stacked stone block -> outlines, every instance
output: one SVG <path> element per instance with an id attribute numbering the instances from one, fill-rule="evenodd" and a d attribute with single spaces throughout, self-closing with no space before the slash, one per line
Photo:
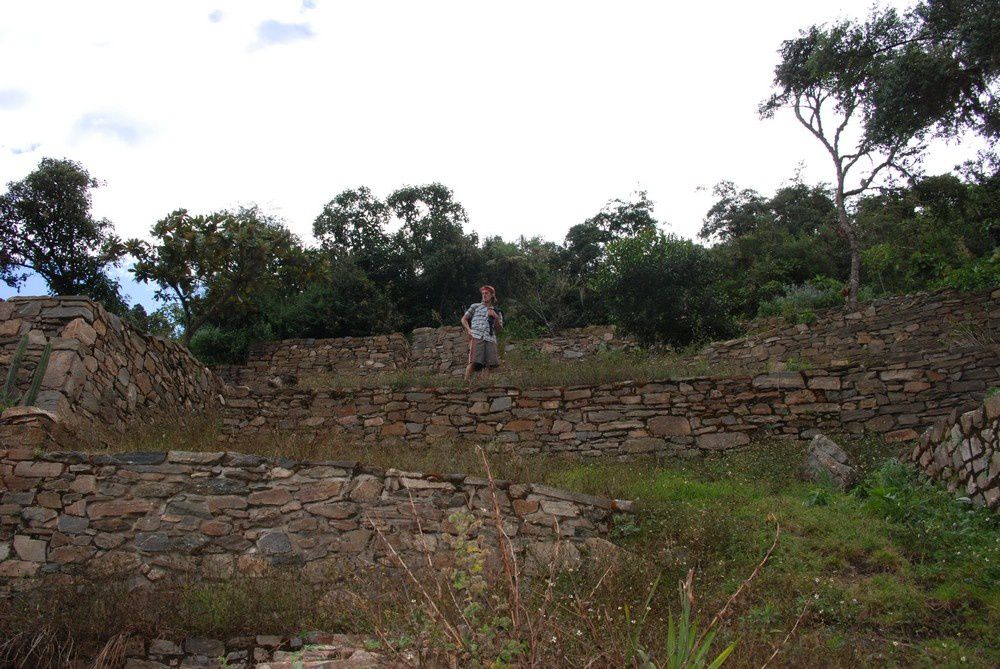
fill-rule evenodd
<path id="1" fill-rule="evenodd" d="M 1000 359 L 994 351 L 982 350 L 970 353 L 941 354 L 924 360 L 873 368 L 859 365 L 738 377 L 612 383 L 599 386 L 533 388 L 495 387 L 480 389 L 428 388 L 401 390 L 378 388 L 337 391 L 319 391 L 288 389 L 252 392 L 246 388 L 229 388 L 222 412 L 224 437 L 231 441 L 279 430 L 374 443 L 395 439 L 416 445 L 444 441 L 484 439 L 510 445 L 524 452 L 555 452 L 586 456 L 608 455 L 625 458 L 640 454 L 694 454 L 742 446 L 759 437 L 810 438 L 820 431 L 832 433 L 878 433 L 893 441 L 913 440 L 935 420 L 975 402 L 991 384 L 1000 384 Z"/>
<path id="2" fill-rule="evenodd" d="M 172 341 L 140 332 L 87 297 L 19 297 L 0 303 L 0 368 L 6 368 L 21 337 L 27 333 L 30 343 L 25 368 L 32 369 L 47 341 L 53 348 L 36 405 L 52 414 L 83 439 L 97 439 L 102 433 L 121 434 L 136 422 L 148 421 L 165 415 L 189 415 L 205 411 L 216 405 L 223 385 L 210 370 L 196 361 L 184 347 Z M 27 385 L 27 375 L 20 384 Z"/>
<path id="3" fill-rule="evenodd" d="M 251 350 L 246 365 L 222 365 L 214 369 L 228 384 L 260 387 L 271 383 L 295 382 L 298 378 L 316 374 L 342 374 L 352 376 L 363 376 L 387 372 L 407 367 L 409 358 L 409 344 L 402 334 L 395 333 L 387 335 L 318 339 L 293 339 L 256 344 Z"/>
<path id="4" fill-rule="evenodd" d="M 110 572 L 123 575 L 138 585 L 188 573 L 210 578 L 263 573 L 270 567 L 293 566 L 305 577 L 319 581 L 335 577 L 339 569 L 376 565 L 399 567 L 388 546 L 413 565 L 430 557 L 440 566 L 448 563 L 450 538 L 457 532 L 448 517 L 461 510 L 483 521 L 479 530 L 488 548 L 497 546 L 492 527 L 493 497 L 487 480 L 461 474 L 430 474 L 369 468 L 354 462 L 300 462 L 223 452 L 170 452 L 95 454 L 68 451 L 39 454 L 31 449 L 0 450 L 0 582 L 9 587 L 25 587 L 34 576 Z M 496 493 L 505 532 L 521 555 L 543 559 L 563 540 L 572 552 L 608 534 L 614 514 L 631 511 L 631 504 L 538 485 L 497 481 Z"/>
<path id="5" fill-rule="evenodd" d="M 885 363 L 920 359 L 926 353 L 1000 346 L 1000 290 L 972 292 L 942 291 L 890 297 L 863 304 L 856 311 L 843 307 L 819 310 L 814 325 L 792 325 L 780 318 L 758 323 L 755 332 L 744 338 L 711 344 L 700 354 L 709 361 L 771 362 L 792 360 L 819 366 L 834 364 L 838 361 Z"/>
<path id="6" fill-rule="evenodd" d="M 455 376 L 464 373 L 468 358 L 468 337 L 460 326 L 446 326 L 437 328 L 418 328 L 413 331 L 410 362 L 410 367 L 417 371 L 436 374 Z M 635 339 L 617 334 L 613 326 L 589 326 L 582 328 L 570 328 L 562 330 L 556 335 L 521 342 L 520 345 L 528 346 L 553 359 L 561 361 L 575 361 L 594 356 L 600 351 L 636 351 L 639 347 Z M 508 343 L 505 347 L 510 350 L 516 345 Z"/>
<path id="7" fill-rule="evenodd" d="M 912 459 L 934 479 L 946 482 L 950 490 L 966 495 L 975 504 L 993 509 L 1000 509 L 1000 396 L 994 396 L 986 399 L 982 406 L 938 423 L 924 434 L 912 453 Z"/>
<path id="8" fill-rule="evenodd" d="M 225 640 L 200 637 L 191 637 L 175 642 L 169 639 L 154 639 L 147 641 L 134 636 L 125 648 L 125 669 L 165 669 L 178 666 L 188 668 L 211 667 L 274 669 L 403 669 L 406 664 L 365 648 L 367 639 L 355 635 L 331 634 L 313 632 L 295 637 L 284 637 L 260 634 L 253 636 L 236 637 Z"/>
<path id="9" fill-rule="evenodd" d="M 258 344 L 251 349 L 247 363 L 242 365 L 219 365 L 212 368 L 228 384 L 259 388 L 282 385 L 294 385 L 299 379 L 317 374 L 336 373 L 352 376 L 366 376 L 403 369 L 410 369 L 418 372 L 451 376 L 463 374 L 468 358 L 468 337 L 460 326 L 446 326 L 435 328 L 416 328 L 412 334 L 412 346 L 401 333 L 366 337 L 351 337 L 324 339 L 293 339 Z M 595 355 L 600 350 L 635 350 L 639 347 L 632 338 L 616 336 L 612 326 L 592 326 L 561 331 L 557 336 L 540 338 L 523 343 L 556 360 L 572 361 Z"/>

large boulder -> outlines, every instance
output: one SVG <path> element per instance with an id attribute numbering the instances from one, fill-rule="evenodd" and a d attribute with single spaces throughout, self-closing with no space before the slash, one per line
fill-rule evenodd
<path id="1" fill-rule="evenodd" d="M 829 438 L 821 434 L 817 434 L 809 444 L 805 465 L 811 477 L 819 483 L 830 483 L 840 490 L 845 490 L 855 483 L 858 478 L 857 470 L 850 465 L 848 454 Z"/>

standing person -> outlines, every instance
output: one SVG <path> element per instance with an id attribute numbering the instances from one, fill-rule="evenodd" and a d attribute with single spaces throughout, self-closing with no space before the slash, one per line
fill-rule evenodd
<path id="1" fill-rule="evenodd" d="M 491 370 L 499 366 L 497 343 L 497 334 L 503 327 L 503 315 L 496 307 L 496 294 L 493 286 L 485 285 L 480 290 L 482 301 L 471 305 L 462 317 L 461 322 L 470 339 L 469 361 L 465 373 L 465 379 L 469 380 L 473 371 L 484 370 L 484 374 L 488 376 Z"/>

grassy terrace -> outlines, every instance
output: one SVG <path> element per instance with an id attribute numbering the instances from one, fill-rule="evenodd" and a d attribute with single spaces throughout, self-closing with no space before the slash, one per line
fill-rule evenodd
<path id="1" fill-rule="evenodd" d="M 528 347 L 521 346 L 502 354 L 502 367 L 487 378 L 477 373 L 469 383 L 460 376 L 443 376 L 436 374 L 402 370 L 364 376 L 321 372 L 310 374 L 299 379 L 299 387 L 319 390 L 335 388 L 390 387 L 395 389 L 421 387 L 460 387 L 494 385 L 524 387 L 586 385 L 595 385 L 626 380 L 643 381 L 710 376 L 737 376 L 758 374 L 770 370 L 767 364 L 724 363 L 704 361 L 684 352 L 674 354 L 628 353 L 613 351 L 603 351 L 592 357 L 576 362 L 556 360 Z"/>
<path id="2" fill-rule="evenodd" d="M 799 624 L 771 666 L 957 666 L 990 667 L 1000 665 L 1000 523 L 996 516 L 971 509 L 894 459 L 892 449 L 874 441 L 853 446 L 865 470 L 865 481 L 849 495 L 801 479 L 802 446 L 784 443 L 766 443 L 716 459 L 662 463 L 582 463 L 569 460 L 499 454 L 490 457 L 497 478 L 542 482 L 588 493 L 639 500 L 639 514 L 617 525 L 614 540 L 626 550 L 616 559 L 557 574 L 547 594 L 543 578 L 523 586 L 532 613 L 536 629 L 530 640 L 506 630 L 501 617 L 487 618 L 470 633 L 480 645 L 480 660 L 514 652 L 513 660 L 534 654 L 540 667 L 623 666 L 636 643 L 657 656 L 667 639 L 667 617 L 679 611 L 677 583 L 695 569 L 695 619 L 704 626 L 760 561 L 773 541 L 776 523 L 782 529 L 774 553 L 720 623 L 715 651 L 734 641 L 737 648 L 725 666 L 759 668 L 799 620 Z M 58 644 L 72 636 L 80 648 L 98 647 L 119 632 L 174 638 L 195 634 L 219 638 L 262 633 L 292 634 L 311 629 L 359 633 L 405 648 L 417 638 L 446 647 L 422 597 L 405 579 L 350 573 L 340 588 L 318 588 L 278 571 L 269 578 L 215 584 L 195 582 L 145 595 L 127 594 L 120 583 L 98 584 L 81 593 L 58 588 L 41 599 L 21 600 L 0 614 L 0 639 L 28 630 L 47 634 L 45 643 Z M 299 457 L 361 460 L 378 466 L 427 471 L 484 473 L 482 464 L 469 449 L 364 448 L 340 443 L 306 445 L 260 441 L 241 450 Z M 120 447 L 128 449 L 216 449 L 210 429 L 195 429 L 195 440 L 155 429 Z M 506 610 L 494 593 L 502 589 L 501 578 L 479 595 L 485 610 Z M 440 574 L 426 582 L 448 589 Z M 475 656 L 460 666 L 474 666 Z"/>

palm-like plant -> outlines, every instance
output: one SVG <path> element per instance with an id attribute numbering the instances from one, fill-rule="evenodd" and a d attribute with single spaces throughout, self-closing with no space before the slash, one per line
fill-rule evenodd
<path id="1" fill-rule="evenodd" d="M 29 338 L 26 333 L 21 339 L 14 353 L 0 397 L 0 410 L 14 406 L 29 406 L 33 405 L 38 395 L 51 353 L 51 343 L 46 343 L 39 361 L 34 371 L 28 390 L 23 395 L 18 395 L 15 390 L 15 384 L 18 372 L 28 345 Z"/>

